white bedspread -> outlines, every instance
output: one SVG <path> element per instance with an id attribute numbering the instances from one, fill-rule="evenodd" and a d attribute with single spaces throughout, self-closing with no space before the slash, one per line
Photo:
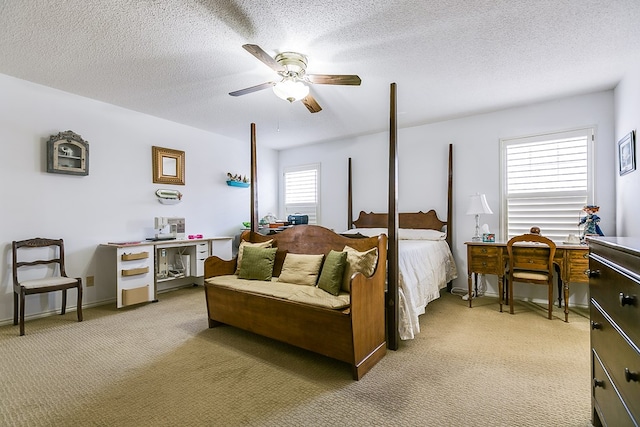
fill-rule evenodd
<path id="1" fill-rule="evenodd" d="M 399 295 L 399 335 L 402 340 L 413 339 L 420 330 L 418 316 L 425 313 L 425 309 L 428 303 L 438 298 L 440 294 L 440 289 L 446 287 L 447 283 L 457 277 L 457 269 L 450 249 L 446 241 L 416 240 L 399 240 L 398 245 Z"/>
<path id="2" fill-rule="evenodd" d="M 399 319 L 398 332 L 402 340 L 413 339 L 420 330 L 418 316 L 425 313 L 425 309 L 428 303 L 438 298 L 440 294 L 440 289 L 446 287 L 447 283 L 457 277 L 457 269 L 450 248 L 445 240 L 446 234 L 442 231 L 419 229 L 399 229 L 398 251 L 399 291 Z M 372 236 L 382 234 L 388 234 L 386 228 L 360 228 L 346 231 L 341 234 Z"/>

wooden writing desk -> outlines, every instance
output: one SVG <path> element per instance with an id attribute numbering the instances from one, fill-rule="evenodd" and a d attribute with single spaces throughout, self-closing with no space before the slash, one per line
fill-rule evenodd
<path id="1" fill-rule="evenodd" d="M 557 244 L 554 260 L 558 274 L 558 296 L 559 308 L 562 304 L 562 291 L 564 287 L 564 305 L 565 321 L 568 321 L 569 283 L 588 283 L 589 279 L 587 274 L 589 266 L 588 256 L 589 252 L 588 246 L 582 245 Z M 506 242 L 487 243 L 483 242 L 464 242 L 467 246 L 467 259 L 469 302 L 469 307 L 472 308 L 473 290 L 472 274 L 477 284 L 477 274 L 489 274 L 498 276 L 499 281 L 503 280 L 508 257 Z M 531 243 L 531 249 L 535 252 L 536 245 Z"/>

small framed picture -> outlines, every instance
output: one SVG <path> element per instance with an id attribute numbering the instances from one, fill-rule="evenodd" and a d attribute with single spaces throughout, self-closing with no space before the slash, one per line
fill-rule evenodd
<path id="1" fill-rule="evenodd" d="M 485 242 L 495 242 L 495 234 L 491 233 L 483 233 L 482 237 L 482 241 Z"/>
<path id="2" fill-rule="evenodd" d="M 183 151 L 153 146 L 152 147 L 152 157 L 153 179 L 153 183 L 185 185 L 185 152 Z"/>
<path id="3" fill-rule="evenodd" d="M 635 153 L 635 133 L 636 132 L 632 131 L 624 136 L 618 143 L 619 165 L 619 175 L 621 176 L 631 172 L 636 169 Z"/>

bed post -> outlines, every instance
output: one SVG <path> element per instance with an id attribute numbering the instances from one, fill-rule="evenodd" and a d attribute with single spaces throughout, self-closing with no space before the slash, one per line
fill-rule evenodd
<path id="1" fill-rule="evenodd" d="M 399 345 L 398 340 L 398 330 L 399 314 L 398 301 L 399 297 L 398 290 L 399 277 L 398 270 L 398 213 L 397 209 L 398 169 L 397 142 L 397 123 L 396 100 L 397 96 L 396 83 L 391 83 L 390 92 L 390 129 L 389 152 L 389 182 L 388 231 L 388 280 L 387 303 L 386 311 L 387 317 L 387 347 L 392 350 L 397 350 Z"/>
<path id="2" fill-rule="evenodd" d="M 447 206 L 447 216 L 446 220 L 447 224 L 447 229 L 446 240 L 453 254 L 452 241 L 453 243 L 453 220 L 452 222 L 453 215 L 453 191 L 452 187 L 453 183 L 453 144 L 449 144 L 448 159 L 448 183 Z M 452 282 L 447 282 L 447 291 L 450 292 L 452 288 Z"/>
<path id="3" fill-rule="evenodd" d="M 352 199 L 352 160 L 350 156 L 348 159 L 348 205 L 347 222 L 348 220 L 347 230 L 351 230 L 353 222 Z"/>
<path id="4" fill-rule="evenodd" d="M 256 143 L 256 127 L 255 123 L 251 123 L 251 193 L 251 231 L 257 233 L 259 225 L 258 221 L 257 188 L 257 166 Z"/>

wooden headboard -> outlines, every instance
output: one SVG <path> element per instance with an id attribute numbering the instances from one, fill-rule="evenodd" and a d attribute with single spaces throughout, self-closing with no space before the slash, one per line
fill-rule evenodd
<path id="1" fill-rule="evenodd" d="M 452 143 L 448 146 L 448 168 L 447 191 L 447 212 L 446 221 L 440 220 L 436 212 L 432 209 L 427 212 L 401 213 L 398 214 L 398 228 L 415 229 L 431 229 L 442 231 L 446 224 L 446 240 L 451 248 L 453 232 L 452 221 L 453 209 L 452 205 L 453 149 Z M 389 218 L 387 213 L 377 213 L 360 211 L 359 218 L 353 221 L 352 199 L 353 201 L 352 171 L 351 158 L 349 158 L 348 167 L 348 230 L 353 227 L 360 228 L 387 228 L 389 225 Z"/>
<path id="2" fill-rule="evenodd" d="M 441 231 L 447 223 L 439 219 L 435 210 L 430 210 L 425 213 L 421 211 L 414 213 L 399 213 L 399 228 L 408 229 L 431 229 Z M 386 228 L 388 224 L 388 214 L 384 213 L 368 213 L 361 211 L 357 220 L 351 223 L 357 228 Z"/>

